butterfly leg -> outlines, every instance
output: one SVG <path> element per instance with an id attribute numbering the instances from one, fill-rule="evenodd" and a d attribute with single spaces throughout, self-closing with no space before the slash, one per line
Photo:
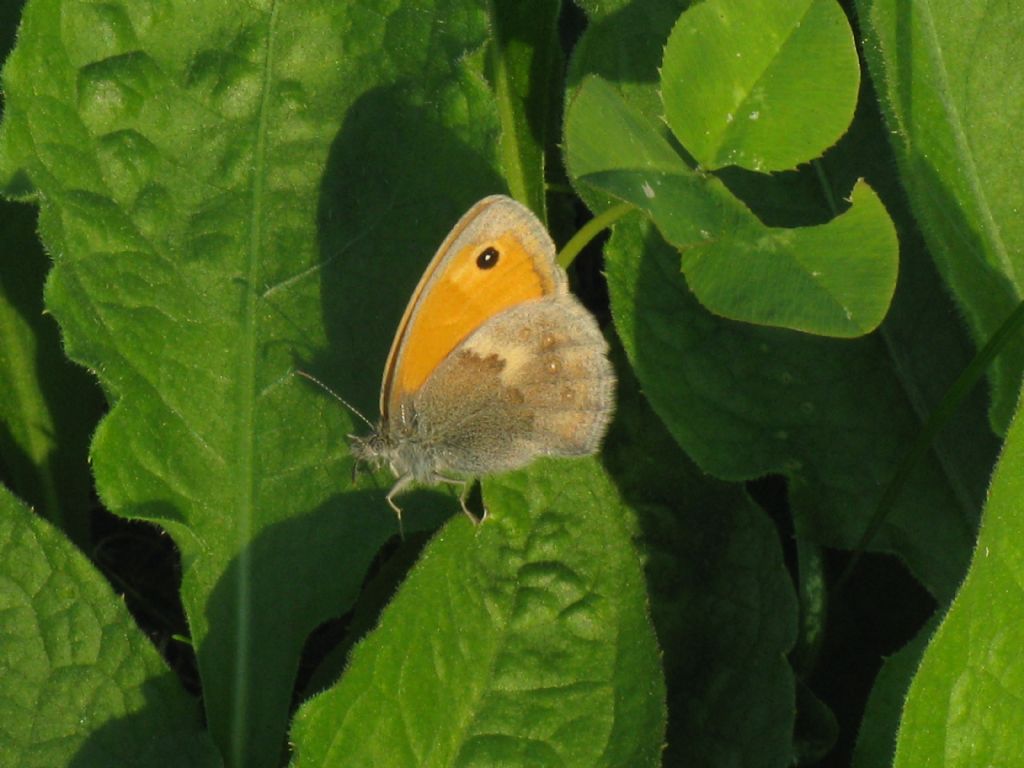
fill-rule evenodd
<path id="1" fill-rule="evenodd" d="M 404 541 L 405 539 L 401 508 L 394 502 L 394 497 L 401 492 L 411 483 L 413 479 L 411 475 L 402 475 L 396 482 L 386 496 L 386 500 L 396 515 L 400 537 Z"/>
<path id="2" fill-rule="evenodd" d="M 482 520 L 482 518 L 477 518 L 475 514 L 471 512 L 467 506 L 466 501 L 472 489 L 472 482 L 468 481 L 463 481 L 459 499 L 462 510 L 470 519 L 474 525 L 478 525 Z"/>
<path id="3" fill-rule="evenodd" d="M 435 475 L 436 481 L 454 485 L 460 486 L 461 490 L 459 499 L 462 510 L 470 519 L 474 525 L 478 525 L 482 520 L 469 510 L 466 501 L 472 489 L 472 481 L 446 477 L 441 475 Z"/>

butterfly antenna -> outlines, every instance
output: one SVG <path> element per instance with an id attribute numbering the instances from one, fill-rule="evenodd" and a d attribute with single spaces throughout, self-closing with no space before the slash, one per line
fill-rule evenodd
<path id="1" fill-rule="evenodd" d="M 357 409 L 323 382 L 305 371 L 295 369 L 294 373 L 314 383 L 341 403 L 354 414 L 362 420 L 371 430 L 375 428 L 373 424 Z"/>

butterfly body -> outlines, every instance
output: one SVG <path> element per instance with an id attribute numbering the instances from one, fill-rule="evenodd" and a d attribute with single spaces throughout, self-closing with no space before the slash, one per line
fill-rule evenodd
<path id="1" fill-rule="evenodd" d="M 462 482 L 462 478 L 520 469 L 541 455 L 584 456 L 596 451 L 612 414 L 615 377 L 607 357 L 607 344 L 592 316 L 568 290 L 566 276 L 556 262 L 554 246 L 544 228 L 529 210 L 509 198 L 494 195 L 479 202 L 460 220 L 434 257 L 412 298 L 396 334 L 382 382 L 380 423 L 370 435 L 353 440 L 355 458 L 377 466 L 387 464 L 398 478 L 387 499 L 398 512 L 393 497 L 411 483 Z"/>

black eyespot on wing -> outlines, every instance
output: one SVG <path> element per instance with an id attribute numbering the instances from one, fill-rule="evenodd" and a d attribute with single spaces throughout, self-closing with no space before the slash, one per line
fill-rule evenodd
<path id="1" fill-rule="evenodd" d="M 476 264 L 479 269 L 484 270 L 490 269 L 497 265 L 500 255 L 498 250 L 493 247 L 486 247 L 478 256 L 476 260 Z"/>

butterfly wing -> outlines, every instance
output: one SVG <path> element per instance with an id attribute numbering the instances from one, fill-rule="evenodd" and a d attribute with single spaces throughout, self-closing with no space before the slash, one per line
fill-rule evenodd
<path id="1" fill-rule="evenodd" d="M 568 293 L 564 272 L 556 265 L 554 244 L 544 227 L 528 208 L 505 196 L 491 196 L 480 201 L 462 217 L 439 248 L 420 281 L 398 327 L 384 371 L 380 404 L 383 420 L 387 422 L 390 414 L 398 411 L 399 403 L 419 390 L 454 349 L 491 317 L 515 305 L 549 295 L 563 295 Z"/>
<path id="2" fill-rule="evenodd" d="M 402 411 L 414 419 L 417 441 L 430 455 L 437 470 L 476 475 L 521 468 L 540 455 L 586 455 L 596 451 L 605 432 L 613 410 L 615 377 L 606 355 L 608 347 L 592 315 L 569 292 L 519 304 L 491 318 L 464 341 L 438 367 L 422 388 L 405 403 Z"/>

